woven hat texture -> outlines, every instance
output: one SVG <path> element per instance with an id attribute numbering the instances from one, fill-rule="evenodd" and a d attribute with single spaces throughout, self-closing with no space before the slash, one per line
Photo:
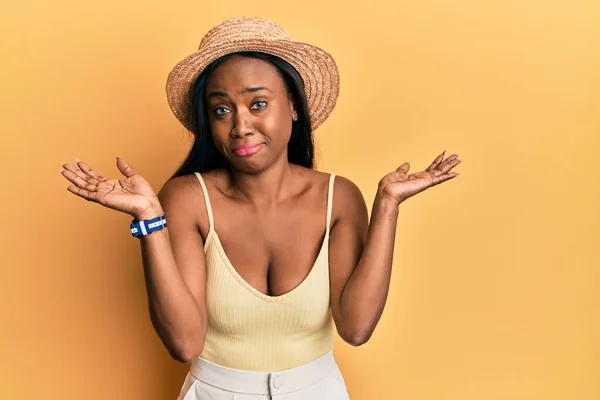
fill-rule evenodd
<path id="1" fill-rule="evenodd" d="M 312 128 L 315 129 L 321 125 L 333 111 L 339 94 L 339 73 L 333 57 L 325 51 L 313 45 L 294 41 L 284 28 L 272 21 L 255 17 L 240 17 L 226 20 L 210 29 L 201 41 L 198 50 L 184 59 L 175 66 L 168 76 L 166 87 L 168 103 L 174 114 L 186 128 L 190 131 L 190 121 L 188 115 L 191 87 L 206 67 L 219 58 L 228 54 L 245 51 L 261 52 L 276 56 L 286 61 L 296 69 L 304 81 Z"/>

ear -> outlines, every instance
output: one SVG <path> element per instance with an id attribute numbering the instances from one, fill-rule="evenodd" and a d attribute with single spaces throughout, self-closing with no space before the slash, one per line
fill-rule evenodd
<path id="1" fill-rule="evenodd" d="M 298 119 L 298 117 L 296 109 L 291 94 L 290 94 L 288 98 L 289 106 L 290 104 L 290 109 L 292 116 L 293 121 L 297 121 Z"/>

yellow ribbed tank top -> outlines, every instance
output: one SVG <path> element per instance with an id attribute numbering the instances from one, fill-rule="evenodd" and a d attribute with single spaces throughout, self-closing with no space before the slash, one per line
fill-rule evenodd
<path id="1" fill-rule="evenodd" d="M 334 326 L 330 308 L 330 293 L 328 244 L 332 210 L 334 175 L 330 176 L 328 191 L 324 241 L 314 264 L 306 279 L 294 289 L 280 296 L 268 296 L 255 289 L 238 274 L 227 256 L 215 230 L 212 209 L 206 186 L 200 173 L 195 172 L 203 191 L 210 225 L 204 246 L 206 262 L 206 293 L 208 322 L 204 348 L 200 357 L 225 367 L 244 370 L 273 372 L 300 366 L 322 356 L 332 349 L 334 338 Z"/>

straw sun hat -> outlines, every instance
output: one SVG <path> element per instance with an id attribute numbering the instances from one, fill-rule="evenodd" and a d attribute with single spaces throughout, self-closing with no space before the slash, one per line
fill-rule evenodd
<path id="1" fill-rule="evenodd" d="M 320 48 L 293 40 L 290 35 L 284 28 L 273 22 L 265 19 L 252 17 L 242 17 L 227 20 L 210 29 L 201 42 L 198 50 L 177 64 L 168 76 L 166 88 L 168 102 L 174 114 L 188 130 L 191 130 L 188 115 L 188 110 L 190 90 L 195 81 L 208 65 L 222 56 L 236 52 L 247 51 L 261 52 L 276 56 L 286 61 L 298 71 L 304 82 L 312 127 L 315 129 L 325 121 L 334 108 L 339 94 L 339 73 L 332 56 Z"/>

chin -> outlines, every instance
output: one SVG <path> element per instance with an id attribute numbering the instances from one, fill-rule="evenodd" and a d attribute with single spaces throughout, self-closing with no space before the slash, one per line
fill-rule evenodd
<path id="1" fill-rule="evenodd" d="M 253 156 L 245 158 L 230 159 L 231 167 L 241 172 L 248 174 L 258 174 L 268 169 L 272 164 L 264 161 L 266 160 L 261 160 L 257 157 L 251 157 Z"/>
<path id="2" fill-rule="evenodd" d="M 267 170 L 277 164 L 283 163 L 287 163 L 287 147 L 274 157 L 272 152 L 268 152 L 266 146 L 260 151 L 250 156 L 240 157 L 233 154 L 228 158 L 231 167 L 241 172 L 248 174 L 259 174 Z"/>

